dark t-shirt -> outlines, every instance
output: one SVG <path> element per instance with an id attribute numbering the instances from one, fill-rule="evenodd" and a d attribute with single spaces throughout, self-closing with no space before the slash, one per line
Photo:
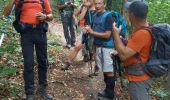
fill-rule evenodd
<path id="1" fill-rule="evenodd" d="M 112 31 L 112 25 L 114 21 L 112 15 L 110 13 L 106 18 L 105 27 L 107 32 L 108 31 Z"/>
<path id="2" fill-rule="evenodd" d="M 106 16 L 105 23 L 104 27 L 106 31 L 112 31 L 112 25 L 114 21 L 114 20 L 111 14 L 110 14 Z M 97 16 L 102 16 L 104 13 L 100 14 L 97 14 Z"/>

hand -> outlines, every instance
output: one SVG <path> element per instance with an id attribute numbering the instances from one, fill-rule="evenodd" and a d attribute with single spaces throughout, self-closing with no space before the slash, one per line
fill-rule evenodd
<path id="1" fill-rule="evenodd" d="M 41 22 L 45 20 L 46 20 L 47 16 L 48 15 L 41 13 L 43 12 L 40 12 L 36 14 L 36 16 L 37 20 L 41 21 Z"/>
<path id="2" fill-rule="evenodd" d="M 121 31 L 122 27 L 122 25 L 120 25 L 118 29 L 116 26 L 116 23 L 114 21 L 113 26 L 113 32 L 114 30 L 113 34 L 118 34 L 119 35 Z"/>
<path id="3" fill-rule="evenodd" d="M 94 32 L 90 26 L 85 26 L 85 28 L 87 32 L 86 33 L 90 34 L 94 34 L 92 33 Z"/>
<path id="4" fill-rule="evenodd" d="M 92 4 L 91 3 L 87 1 L 88 2 L 84 2 L 83 5 L 84 6 L 88 7 Z"/>
<path id="5" fill-rule="evenodd" d="M 68 4 L 68 2 L 66 2 L 65 1 L 64 6 L 67 6 Z"/>
<path id="6" fill-rule="evenodd" d="M 110 53 L 110 55 L 111 57 L 117 55 L 118 55 L 118 53 L 114 48 Z"/>
<path id="7" fill-rule="evenodd" d="M 71 2 L 70 5 L 72 6 L 76 6 L 76 4 Z"/>

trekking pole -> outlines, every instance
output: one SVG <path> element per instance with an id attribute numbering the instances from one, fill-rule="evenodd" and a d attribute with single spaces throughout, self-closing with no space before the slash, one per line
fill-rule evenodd
<path id="1" fill-rule="evenodd" d="M 92 98 L 94 95 L 93 94 L 93 90 L 92 77 L 93 79 L 92 74 L 92 55 L 90 51 L 90 49 L 88 43 L 88 35 L 86 33 L 82 35 L 84 36 L 83 40 L 84 38 L 83 42 L 85 45 L 85 50 L 87 53 L 88 60 L 87 64 L 88 62 L 89 75 L 88 74 L 89 79 L 90 87 L 89 85 L 90 89 L 90 95 L 88 95 Z"/>
<path id="2" fill-rule="evenodd" d="M 122 76 L 121 73 L 120 64 L 120 60 L 118 56 L 113 54 L 111 56 L 113 61 L 113 65 L 114 69 L 113 67 L 114 71 L 115 83 L 114 91 L 115 93 L 115 97 L 114 100 L 118 100 L 118 96 L 120 95 L 123 84 L 121 76 Z M 120 82 L 120 86 L 119 84 Z"/>

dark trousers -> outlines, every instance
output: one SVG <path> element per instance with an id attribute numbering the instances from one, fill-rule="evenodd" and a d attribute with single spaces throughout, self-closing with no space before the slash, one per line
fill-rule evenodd
<path id="1" fill-rule="evenodd" d="M 35 89 L 34 84 L 34 47 L 35 49 L 37 58 L 38 66 L 38 71 L 39 85 L 46 85 L 47 83 L 47 38 L 46 33 L 44 33 L 40 31 L 37 29 L 32 29 L 26 32 L 22 33 L 21 34 L 21 43 L 22 51 L 24 59 L 24 70 L 23 74 L 25 85 L 25 91 L 26 95 L 34 94 Z"/>
<path id="2" fill-rule="evenodd" d="M 67 44 L 74 45 L 75 43 L 76 38 L 75 37 L 75 31 L 74 22 L 72 16 L 73 15 L 67 16 L 63 14 L 61 14 L 61 18 L 63 26 L 64 34 L 66 41 Z"/>

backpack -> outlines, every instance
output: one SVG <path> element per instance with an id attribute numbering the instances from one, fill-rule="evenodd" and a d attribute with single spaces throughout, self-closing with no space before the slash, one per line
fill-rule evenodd
<path id="1" fill-rule="evenodd" d="M 149 30 L 151 34 L 153 39 L 153 43 L 152 45 L 150 57 L 146 64 L 145 63 L 146 67 L 144 67 L 144 71 L 149 75 L 152 77 L 159 77 L 164 75 L 168 73 L 170 66 L 170 25 L 168 24 L 156 24 L 146 29 Z"/>
<path id="2" fill-rule="evenodd" d="M 116 27 L 120 27 L 118 26 L 122 25 L 122 27 L 120 35 L 121 37 L 125 38 L 126 34 L 126 23 L 124 19 L 121 15 L 122 14 L 117 13 L 119 12 L 110 11 L 106 11 L 102 16 L 101 20 L 101 24 L 100 25 L 96 25 L 98 27 L 103 30 L 105 30 L 104 24 L 105 26 L 105 21 L 108 15 L 111 14 L 111 15 L 113 18 L 113 19 L 116 23 Z M 111 35 L 109 39 L 100 39 L 96 38 L 95 40 L 95 44 L 96 44 L 103 47 L 112 47 L 110 48 L 114 47 L 113 42 L 113 38 Z M 97 15 L 94 15 L 94 19 L 95 17 Z M 94 25 L 95 27 L 95 24 L 93 24 Z"/>
<path id="3" fill-rule="evenodd" d="M 126 33 L 126 22 L 123 17 L 122 17 L 120 13 L 112 11 L 110 13 L 109 11 L 105 13 L 104 14 L 102 17 L 102 24 L 103 22 L 102 27 L 104 27 L 104 25 L 106 18 L 109 14 L 111 14 L 113 18 L 116 23 L 116 27 L 120 27 L 118 26 L 122 25 L 122 28 L 120 34 L 122 37 L 125 37 Z"/>
<path id="4" fill-rule="evenodd" d="M 141 75 L 145 74 L 145 73 L 154 78 L 160 77 L 167 74 L 170 68 L 170 25 L 168 24 L 154 24 L 156 25 L 152 25 L 146 28 L 145 29 L 149 31 L 151 33 L 153 42 L 152 45 L 151 49 L 150 56 L 149 60 L 145 63 L 142 62 L 139 56 L 138 57 L 136 56 L 137 59 L 141 61 L 141 63 L 137 65 L 133 66 L 128 66 L 128 74 L 137 75 Z"/>
<path id="5" fill-rule="evenodd" d="M 24 0 L 19 0 L 18 3 L 17 7 L 15 9 L 15 19 L 13 23 L 12 23 L 14 27 L 15 30 L 19 33 L 20 33 L 24 32 L 25 28 L 25 27 L 20 21 L 20 16 L 22 11 L 23 3 L 24 5 Z M 48 30 L 48 25 L 45 21 L 43 24 L 43 29 L 46 33 Z M 44 0 L 40 0 L 43 10 L 43 13 L 45 13 L 45 7 Z M 15 0 L 15 4 L 16 2 L 16 0 Z"/>

